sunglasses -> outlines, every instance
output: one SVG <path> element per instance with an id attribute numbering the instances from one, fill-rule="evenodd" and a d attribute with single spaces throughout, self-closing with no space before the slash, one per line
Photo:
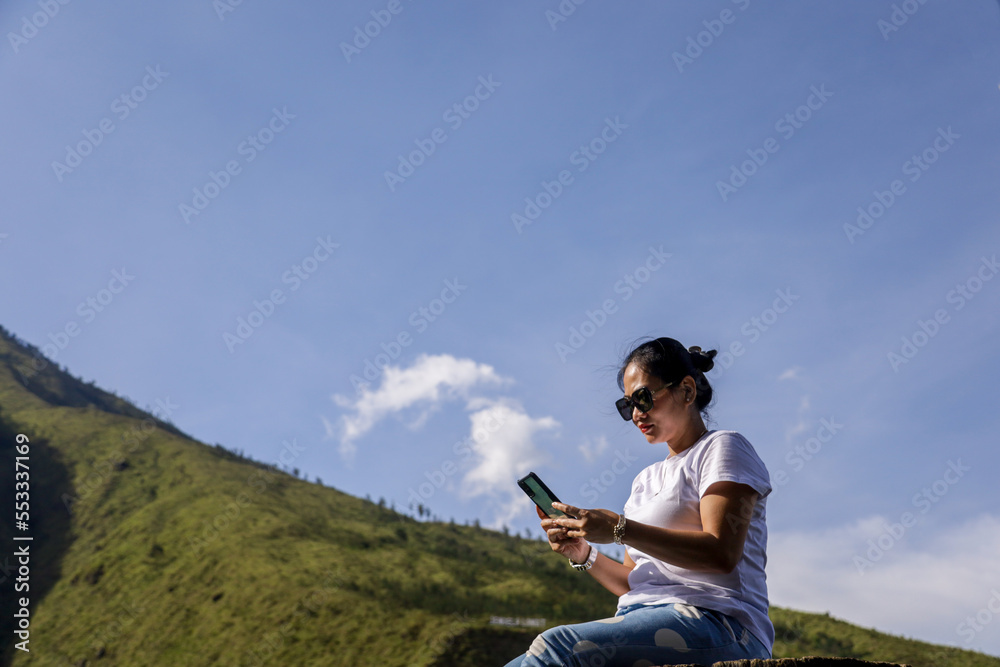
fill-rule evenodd
<path id="1" fill-rule="evenodd" d="M 626 396 L 616 401 L 615 406 L 623 419 L 631 422 L 633 413 L 633 407 L 639 409 L 639 411 L 645 413 L 652 409 L 653 405 L 653 397 L 657 394 L 670 387 L 678 383 L 675 381 L 664 385 L 653 393 L 646 387 L 639 387 L 630 397 Z"/>

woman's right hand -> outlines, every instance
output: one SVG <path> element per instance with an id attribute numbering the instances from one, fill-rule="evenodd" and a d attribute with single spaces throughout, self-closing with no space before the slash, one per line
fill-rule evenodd
<path id="1" fill-rule="evenodd" d="M 540 508 L 536 506 L 536 512 L 541 520 L 541 527 L 546 533 L 551 549 L 577 563 L 584 563 L 589 555 L 591 547 L 587 541 L 578 537 L 568 537 L 566 533 L 568 529 L 557 524 L 544 513 Z"/>

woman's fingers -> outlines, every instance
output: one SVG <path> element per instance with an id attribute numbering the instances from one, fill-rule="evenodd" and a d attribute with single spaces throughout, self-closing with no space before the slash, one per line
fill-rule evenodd
<path id="1" fill-rule="evenodd" d="M 546 515 L 536 505 L 536 511 L 542 520 L 540 523 L 554 549 L 561 548 L 564 543 L 588 536 L 588 528 L 590 521 L 589 511 L 564 503 L 553 503 L 554 508 L 563 512 L 570 516 L 565 517 L 551 518 Z"/>
<path id="2" fill-rule="evenodd" d="M 566 537 L 573 539 L 580 538 L 590 541 L 600 543 L 610 542 L 613 537 L 613 528 L 616 524 L 620 515 L 607 509 L 585 509 L 562 503 L 553 503 L 553 507 L 577 518 L 561 517 L 551 522 L 566 529 Z"/>
<path id="3" fill-rule="evenodd" d="M 559 502 L 555 502 L 551 505 L 556 509 L 557 509 L 573 517 L 580 518 L 583 510 L 574 506 Z"/>
<path id="4" fill-rule="evenodd" d="M 555 526 L 547 530 L 546 533 L 550 540 L 559 540 L 564 539 L 567 534 L 568 530 L 564 527 L 559 526 Z"/>

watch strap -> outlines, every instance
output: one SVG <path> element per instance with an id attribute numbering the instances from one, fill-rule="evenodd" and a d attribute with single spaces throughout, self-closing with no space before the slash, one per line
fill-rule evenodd
<path id="1" fill-rule="evenodd" d="M 590 544 L 590 551 L 586 560 L 582 563 L 577 563 L 570 559 L 568 560 L 572 566 L 579 571 L 583 572 L 590 569 L 596 561 L 599 552 Z"/>

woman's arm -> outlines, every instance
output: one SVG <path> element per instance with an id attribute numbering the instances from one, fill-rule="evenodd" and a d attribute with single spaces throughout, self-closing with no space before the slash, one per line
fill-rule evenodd
<path id="1" fill-rule="evenodd" d="M 709 487 L 700 503 L 702 531 L 681 531 L 630 521 L 626 525 L 623 543 L 660 560 L 682 568 L 709 572 L 728 573 L 734 569 L 741 558 L 750 520 L 758 495 L 751 486 L 733 482 L 718 482 Z M 613 542 L 613 530 L 619 515 L 608 510 L 597 509 L 588 510 L 560 504 L 557 508 L 578 517 L 577 519 L 561 518 L 551 521 L 565 529 L 567 538 L 580 538 L 596 543 Z"/>
<path id="2" fill-rule="evenodd" d="M 625 557 L 625 563 L 620 563 L 613 559 L 599 553 L 594 564 L 588 571 L 600 584 L 613 594 L 620 597 L 630 590 L 628 576 L 634 567 L 633 563 L 626 552 Z"/>

